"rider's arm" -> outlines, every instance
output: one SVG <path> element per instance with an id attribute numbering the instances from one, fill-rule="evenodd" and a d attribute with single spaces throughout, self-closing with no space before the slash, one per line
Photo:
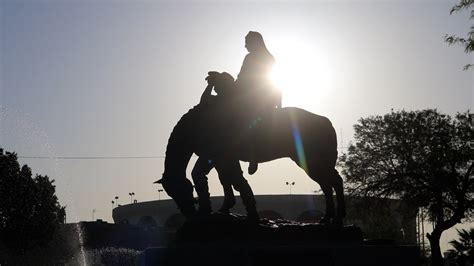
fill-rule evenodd
<path id="1" fill-rule="evenodd" d="M 248 76 L 249 72 L 250 58 L 250 54 L 247 54 L 244 59 L 239 73 L 237 76 L 237 81 L 239 81 L 239 79 L 244 79 Z"/>
<path id="2" fill-rule="evenodd" d="M 210 93 L 212 93 L 213 85 L 208 84 L 203 93 L 200 100 L 200 104 L 208 101 L 212 98 L 212 94 Z"/>

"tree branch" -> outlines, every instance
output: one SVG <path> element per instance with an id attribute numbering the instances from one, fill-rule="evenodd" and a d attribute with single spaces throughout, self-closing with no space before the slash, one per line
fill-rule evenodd
<path id="1" fill-rule="evenodd" d="M 467 191 L 470 186 L 469 178 L 473 170 L 474 166 L 474 162 L 472 162 L 465 175 L 464 176 L 462 183 L 462 193 L 463 195 L 467 193 Z"/>

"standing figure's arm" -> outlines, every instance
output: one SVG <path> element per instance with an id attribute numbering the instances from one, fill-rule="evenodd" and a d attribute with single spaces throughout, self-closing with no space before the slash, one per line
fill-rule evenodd
<path id="1" fill-rule="evenodd" d="M 203 103 L 207 102 L 213 97 L 211 93 L 212 93 L 213 85 L 209 84 L 208 84 L 203 93 L 200 100 L 200 104 Z"/>
<path id="2" fill-rule="evenodd" d="M 216 78 L 220 73 L 216 71 L 210 71 L 205 79 L 206 80 L 208 84 L 203 93 L 201 97 L 200 104 L 206 102 L 208 102 L 211 98 L 215 97 L 211 94 L 212 92 L 212 90 L 215 85 L 215 80 Z"/>

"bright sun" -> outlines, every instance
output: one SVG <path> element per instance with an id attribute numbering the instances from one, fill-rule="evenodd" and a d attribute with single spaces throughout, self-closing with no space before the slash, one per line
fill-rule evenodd
<path id="1" fill-rule="evenodd" d="M 284 106 L 294 106 L 304 108 L 310 108 L 319 102 L 324 101 L 324 95 L 329 92 L 332 78 L 332 72 L 327 53 L 317 47 L 308 47 L 304 42 L 298 42 L 280 41 L 270 48 L 277 62 L 271 74 L 271 79 L 277 88 L 282 91 Z"/>

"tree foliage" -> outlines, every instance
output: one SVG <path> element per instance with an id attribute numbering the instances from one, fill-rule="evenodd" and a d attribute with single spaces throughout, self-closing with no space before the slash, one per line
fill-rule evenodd
<path id="1" fill-rule="evenodd" d="M 466 265 L 467 262 L 474 263 L 474 228 L 471 228 L 469 231 L 464 229 L 457 230 L 459 236 L 459 240 L 453 240 L 449 242 L 453 248 L 448 251 L 450 253 L 450 257 L 454 257 L 457 261 L 458 265 Z"/>
<path id="2" fill-rule="evenodd" d="M 464 218 L 472 214 L 474 206 L 474 182 L 473 178 L 474 138 L 474 132 L 468 112 L 457 114 L 454 119 L 435 110 L 428 109 L 419 111 L 404 111 L 392 112 L 383 116 L 374 116 L 363 118 L 354 126 L 355 132 L 355 142 L 350 144 L 347 154 L 343 155 L 341 159 L 344 174 L 346 178 L 350 193 L 359 196 L 371 196 L 387 198 L 396 198 L 409 201 L 415 206 L 426 209 L 435 225 L 435 230 L 428 236 L 436 242 L 439 250 L 439 238 L 442 232 L 460 222 Z M 432 252 L 438 252 L 437 247 L 433 247 L 434 242 L 430 242 L 432 246 Z"/>
<path id="3" fill-rule="evenodd" d="M 15 153 L 5 152 L 0 148 L 0 247 L 3 246 L 13 250 L 23 250 L 43 245 L 47 243 L 51 238 L 56 229 L 64 222 L 65 216 L 65 208 L 59 204 L 58 199 L 55 194 L 54 180 L 50 180 L 47 176 L 39 175 L 33 176 L 30 168 L 26 165 L 20 166 Z"/>
<path id="4" fill-rule="evenodd" d="M 445 37 L 446 42 L 450 44 L 450 45 L 455 44 L 459 44 L 464 47 L 464 51 L 469 54 L 474 51 L 474 26 L 471 26 L 469 31 L 466 37 L 460 37 L 453 35 L 449 35 Z M 463 10 L 470 10 L 471 14 L 471 19 L 474 19 L 474 0 L 460 0 L 460 2 L 454 6 L 451 10 L 450 14 L 456 13 Z M 463 70 L 466 70 L 473 66 L 473 64 L 466 64 Z"/>

